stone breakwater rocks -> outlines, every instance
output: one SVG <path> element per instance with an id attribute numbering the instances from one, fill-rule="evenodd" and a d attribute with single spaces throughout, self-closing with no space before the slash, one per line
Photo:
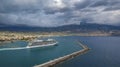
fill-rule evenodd
<path id="1" fill-rule="evenodd" d="M 77 51 L 71 54 L 61 57 L 58 58 L 47 62 L 39 65 L 33 66 L 36 67 L 53 67 L 57 64 L 61 63 L 67 60 L 71 59 L 75 57 L 83 54 L 90 50 L 86 45 L 83 45 L 80 41 L 79 43 L 80 45 L 83 49 L 79 51 Z"/>

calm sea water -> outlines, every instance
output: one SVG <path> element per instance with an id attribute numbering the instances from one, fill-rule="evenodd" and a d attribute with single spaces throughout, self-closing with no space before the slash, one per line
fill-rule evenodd
<path id="1" fill-rule="evenodd" d="M 81 48 L 78 44 L 77 42 L 76 44 L 76 39 L 72 39 L 71 37 L 51 37 L 54 39 L 58 41 L 59 42 L 57 46 L 54 46 L 41 48 L 27 49 L 23 47 L 26 47 L 28 43 L 23 41 L 18 41 L 13 43 L 5 44 L 1 44 L 0 49 L 0 67 L 31 67 L 37 64 L 40 64 L 51 60 L 57 58 L 71 53 L 76 51 L 81 50 Z M 9 48 L 13 48 L 14 49 L 9 49 Z M 19 49 L 16 49 L 17 48 Z"/>
<path id="2" fill-rule="evenodd" d="M 57 67 L 120 67 L 120 37 L 73 37 L 71 38 L 77 39 L 81 39 L 82 42 L 91 48 L 91 49 L 88 53 L 81 56 L 75 58 L 69 61 L 67 61 L 63 63 L 56 66 Z"/>
<path id="3" fill-rule="evenodd" d="M 12 43 L 1 45 L 0 48 L 0 67 L 31 67 L 37 64 L 40 64 L 48 61 L 71 53 L 83 49 L 75 42 L 78 40 L 80 40 L 89 47 L 92 49 L 87 53 L 81 56 L 79 56 L 75 58 L 68 61 L 65 61 L 64 63 L 56 65 L 56 67 L 120 67 L 120 37 L 89 37 L 71 36 L 66 36 L 64 37 L 51 37 L 55 39 L 59 42 L 58 46 L 49 47 L 36 49 L 24 49 L 6 50 L 1 50 L 1 49 L 6 48 L 22 48 L 26 47 L 28 43 L 23 41 L 19 41 Z"/>

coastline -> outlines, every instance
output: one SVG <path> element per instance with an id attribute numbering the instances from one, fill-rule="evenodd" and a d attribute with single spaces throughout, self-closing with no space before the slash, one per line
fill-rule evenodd
<path id="1" fill-rule="evenodd" d="M 51 33 L 47 32 L 12 32 L 4 31 L 6 32 L 2 31 L 4 32 L 0 32 L 0 43 L 8 43 L 13 42 L 17 40 L 29 41 L 33 40 L 37 38 L 42 38 L 56 36 L 115 36 L 110 33 L 103 33 L 99 32 L 87 33 L 73 33 L 59 32 L 49 32 Z"/>

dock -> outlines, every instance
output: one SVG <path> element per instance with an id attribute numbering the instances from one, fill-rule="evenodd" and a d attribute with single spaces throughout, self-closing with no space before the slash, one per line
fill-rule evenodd
<path id="1" fill-rule="evenodd" d="M 83 45 L 80 41 L 78 42 L 79 44 L 83 49 L 72 53 L 64 56 L 62 57 L 60 57 L 58 58 L 47 62 L 39 65 L 35 65 L 34 67 L 54 67 L 56 65 L 65 61 L 76 57 L 84 54 L 90 50 L 90 48 L 89 48 L 85 45 Z"/>

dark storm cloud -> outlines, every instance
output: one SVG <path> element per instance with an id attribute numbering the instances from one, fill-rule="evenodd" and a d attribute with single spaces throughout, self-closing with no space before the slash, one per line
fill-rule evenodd
<path id="1" fill-rule="evenodd" d="M 0 0 L 0 24 L 14 25 L 18 25 L 22 24 L 23 25 L 34 26 L 51 27 L 59 26 L 63 25 L 76 24 L 85 23 L 83 22 L 90 23 L 106 24 L 113 25 L 118 25 L 120 24 L 119 20 L 120 21 L 120 2 L 119 0 L 68 0 L 70 1 L 66 0 L 6 0 Z"/>
<path id="2" fill-rule="evenodd" d="M 24 2 L 17 0 L 10 0 L 6 1 L 4 0 L 0 0 L 0 12 L 3 13 L 9 13 L 14 12 L 12 13 L 16 12 L 27 11 L 32 11 L 38 9 L 37 7 L 37 3 L 33 3 L 27 2 L 29 3 L 22 1 Z M 32 0 L 30 0 L 30 1 L 31 1 Z"/>

